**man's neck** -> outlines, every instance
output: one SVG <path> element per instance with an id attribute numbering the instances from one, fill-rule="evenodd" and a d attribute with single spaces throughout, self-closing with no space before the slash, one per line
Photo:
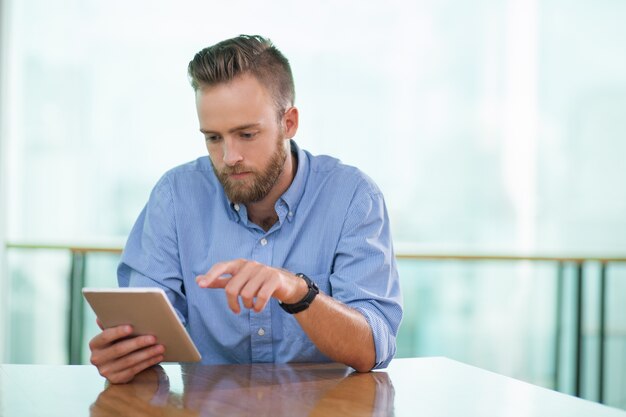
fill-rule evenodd
<path id="1" fill-rule="evenodd" d="M 290 150 L 288 156 L 285 160 L 285 164 L 282 172 L 277 182 L 267 195 L 266 197 L 259 201 L 246 204 L 249 220 L 267 231 L 278 221 L 278 216 L 275 210 L 275 203 L 280 197 L 290 186 L 296 174 L 298 161 L 296 157 Z"/>

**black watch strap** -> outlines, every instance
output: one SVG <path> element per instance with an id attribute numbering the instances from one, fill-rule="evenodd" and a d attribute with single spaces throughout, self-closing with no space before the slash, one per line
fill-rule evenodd
<path id="1" fill-rule="evenodd" d="M 285 304 L 279 301 L 279 304 L 283 310 L 290 314 L 295 314 L 305 310 L 308 308 L 319 292 L 319 289 L 315 283 L 309 278 L 305 275 L 301 273 L 298 273 L 295 275 L 301 278 L 306 282 L 308 287 L 308 291 L 306 295 L 303 299 L 296 303 L 290 304 Z"/>

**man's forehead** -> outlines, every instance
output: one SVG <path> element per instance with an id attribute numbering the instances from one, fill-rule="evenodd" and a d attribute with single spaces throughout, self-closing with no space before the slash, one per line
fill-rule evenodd
<path id="1" fill-rule="evenodd" d="M 236 126 L 256 123 L 260 123 L 269 118 L 275 118 L 275 106 L 271 97 L 262 90 L 257 89 L 253 83 L 237 85 L 219 85 L 201 89 L 196 92 L 196 107 L 202 129 L 212 129 L 210 125 L 221 125 L 223 130 L 225 125 L 229 129 Z"/>

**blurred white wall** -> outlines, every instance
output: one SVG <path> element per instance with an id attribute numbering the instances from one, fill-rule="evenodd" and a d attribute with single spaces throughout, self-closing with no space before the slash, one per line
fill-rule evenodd
<path id="1" fill-rule="evenodd" d="M 125 237 L 156 179 L 167 169 L 206 153 L 197 125 L 192 93 L 186 78 L 186 64 L 200 48 L 241 33 L 258 33 L 270 37 L 292 62 L 302 120 L 296 141 L 314 153 L 329 153 L 359 167 L 375 179 L 386 195 L 396 241 L 432 248 L 472 251 L 626 252 L 626 235 L 613 232 L 625 228 L 626 191 L 619 181 L 626 174 L 618 156 L 626 150 L 622 138 L 626 130 L 618 109 L 626 105 L 626 56 L 623 52 L 625 2 L 482 0 L 468 4 L 454 0 L 296 3 L 282 0 L 268 2 L 158 1 L 5 0 L 10 6 L 7 106 L 9 167 L 8 234 L 14 240 L 89 240 Z"/>

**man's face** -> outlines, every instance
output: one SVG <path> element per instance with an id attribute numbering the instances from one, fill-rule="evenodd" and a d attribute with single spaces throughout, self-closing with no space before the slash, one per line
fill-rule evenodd
<path id="1" fill-rule="evenodd" d="M 283 127 L 277 120 L 276 108 L 269 92 L 253 76 L 244 75 L 226 83 L 200 89 L 196 92 L 196 103 L 201 132 L 204 134 L 209 155 L 215 172 L 231 202 L 244 204 L 258 201 L 264 198 L 276 183 L 283 171 L 287 154 L 287 144 Z"/>

